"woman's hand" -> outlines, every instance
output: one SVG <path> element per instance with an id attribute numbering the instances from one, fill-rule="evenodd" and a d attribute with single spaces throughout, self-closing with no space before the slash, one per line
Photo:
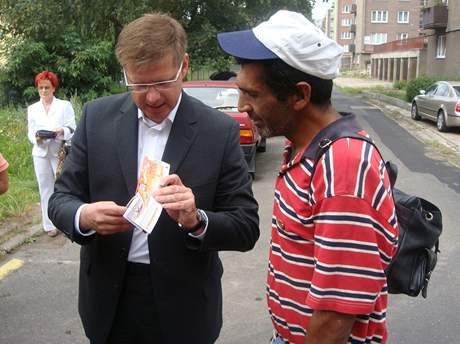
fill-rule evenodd
<path id="1" fill-rule="evenodd" d="M 60 127 L 62 128 L 57 128 L 52 131 L 56 132 L 56 135 L 59 136 L 63 136 L 64 134 L 64 128 Z"/>

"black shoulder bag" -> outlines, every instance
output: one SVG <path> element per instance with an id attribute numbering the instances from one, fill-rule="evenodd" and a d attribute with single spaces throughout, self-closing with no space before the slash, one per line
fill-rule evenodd
<path id="1" fill-rule="evenodd" d="M 394 187 L 397 176 L 397 166 L 388 160 L 385 165 L 389 175 L 399 228 L 398 243 L 397 251 L 385 272 L 387 278 L 388 292 L 394 294 L 404 294 L 415 297 L 421 292 L 423 297 L 427 298 L 427 289 L 429 280 L 437 262 L 437 255 L 439 251 L 439 238 L 442 232 L 442 215 L 440 209 L 432 203 L 422 198 L 406 194 Z M 373 145 L 381 157 L 380 152 L 371 139 L 354 132 L 345 131 L 337 133 L 331 137 L 321 140 L 316 151 L 311 180 L 317 164 L 322 156 L 337 139 L 344 138 L 353 138 L 363 140 Z"/>

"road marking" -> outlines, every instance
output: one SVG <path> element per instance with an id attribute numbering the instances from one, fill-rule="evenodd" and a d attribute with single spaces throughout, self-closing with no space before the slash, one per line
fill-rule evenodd
<path id="1" fill-rule="evenodd" d="M 18 269 L 23 266 L 24 262 L 24 261 L 17 259 L 13 259 L 1 266 L 0 267 L 0 280 L 2 280 L 7 275 L 11 272 Z"/>

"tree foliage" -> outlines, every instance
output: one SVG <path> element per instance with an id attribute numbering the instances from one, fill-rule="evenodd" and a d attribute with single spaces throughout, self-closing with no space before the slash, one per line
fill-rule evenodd
<path id="1" fill-rule="evenodd" d="M 193 68 L 205 65 L 218 69 L 228 66 L 230 59 L 221 52 L 217 44 L 216 36 L 217 32 L 246 29 L 266 19 L 280 8 L 298 11 L 310 17 L 313 0 L 210 0 L 206 1 L 198 0 L 129 0 L 107 1 L 77 0 L 0 0 L 0 54 L 6 55 L 7 61 L 1 72 L 0 82 L 6 90 L 15 89 L 25 100 L 29 100 L 37 94 L 33 88 L 33 78 L 35 74 L 45 69 L 56 71 L 61 80 L 60 94 L 68 97 L 76 92 L 87 99 L 110 92 L 110 86 L 120 78 L 120 69 L 113 52 L 117 36 L 125 24 L 147 12 L 158 11 L 169 13 L 181 22 L 188 34 L 189 44 L 188 50 Z"/>

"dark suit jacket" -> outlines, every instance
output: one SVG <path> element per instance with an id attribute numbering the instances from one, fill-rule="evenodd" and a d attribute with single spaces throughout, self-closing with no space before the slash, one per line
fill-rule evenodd
<path id="1" fill-rule="evenodd" d="M 257 206 L 251 190 L 251 182 L 239 143 L 239 125 L 226 115 L 210 108 L 183 93 L 162 160 L 171 164 L 170 174 L 177 173 L 185 185 L 192 188 L 198 208 L 205 210 L 210 221 L 204 240 L 200 241 L 185 234 L 164 211 L 148 240 L 155 301 L 160 317 L 160 324 L 166 337 L 166 343 L 212 343 L 218 337 L 222 323 L 222 302 L 221 279 L 223 269 L 217 251 L 222 250 L 246 251 L 253 247 L 259 236 Z M 85 105 L 82 118 L 73 138 L 71 152 L 66 161 L 62 177 L 56 182 L 55 191 L 49 202 L 49 214 L 54 224 L 72 240 L 82 245 L 81 254 L 79 297 L 79 310 L 86 334 L 92 343 L 104 343 L 110 331 L 122 285 L 133 231 L 108 236 L 94 235 L 85 238 L 75 231 L 74 220 L 77 209 L 84 203 L 111 200 L 120 205 L 126 205 L 135 192 L 137 182 L 138 128 L 137 108 L 128 93 L 99 99 Z"/>

